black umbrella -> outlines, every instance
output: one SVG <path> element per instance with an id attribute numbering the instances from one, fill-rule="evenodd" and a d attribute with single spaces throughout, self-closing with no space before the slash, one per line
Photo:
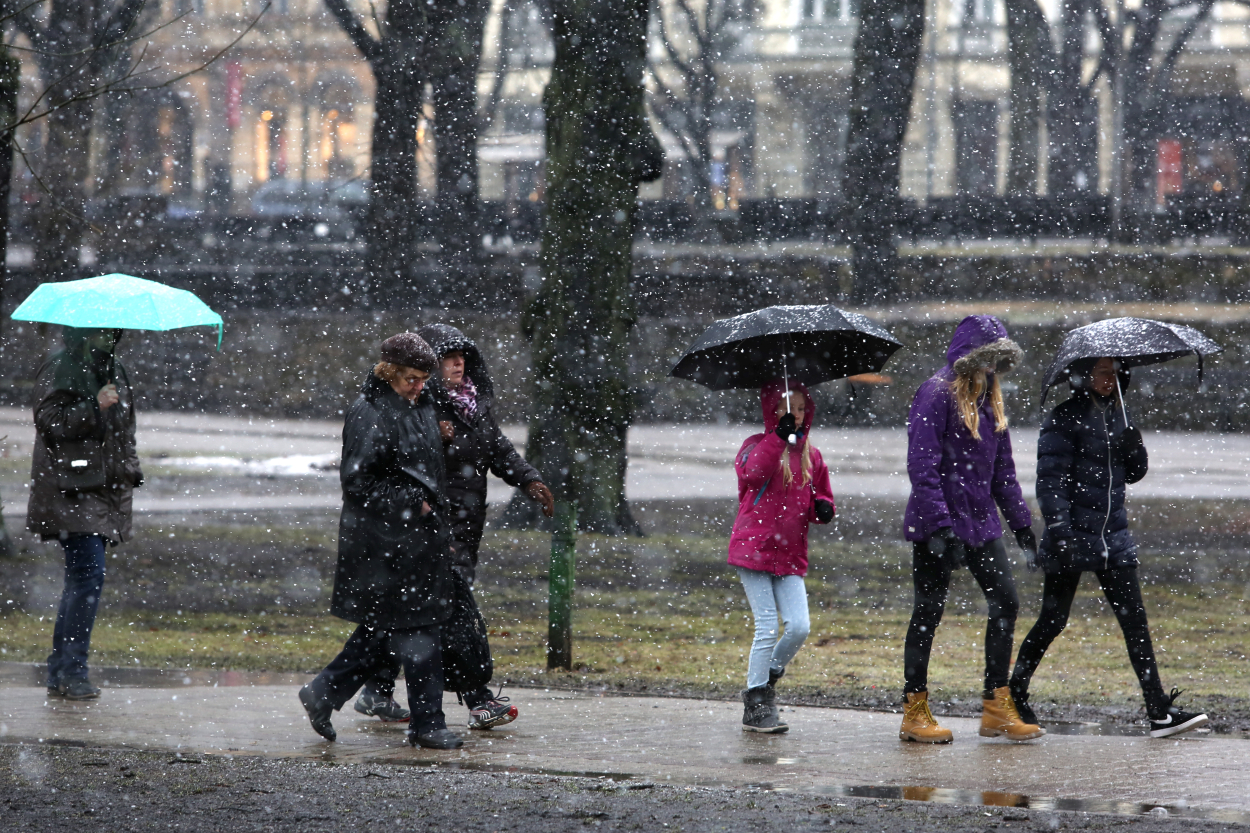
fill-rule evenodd
<path id="1" fill-rule="evenodd" d="M 1083 359 L 1114 358 L 1125 368 L 1161 363 L 1192 354 L 1197 355 L 1199 378 L 1201 382 L 1204 357 L 1222 352 L 1222 347 L 1192 327 L 1130 316 L 1101 321 L 1075 329 L 1067 335 L 1043 380 L 1041 401 L 1043 406 L 1050 388 L 1060 380 L 1072 364 Z"/>
<path id="2" fill-rule="evenodd" d="M 863 315 L 844 311 L 832 305 L 792 305 L 771 307 L 717 321 L 710 326 L 670 371 L 670 375 L 699 383 L 713 390 L 760 387 L 776 377 L 792 378 L 811 385 L 862 373 L 877 372 L 902 345 L 886 331 Z"/>

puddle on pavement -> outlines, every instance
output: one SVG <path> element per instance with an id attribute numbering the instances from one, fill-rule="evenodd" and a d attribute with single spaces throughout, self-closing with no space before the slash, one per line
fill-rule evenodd
<path id="1" fill-rule="evenodd" d="M 817 789 L 819 794 L 828 796 L 922 801 L 947 804 L 977 805 L 1020 809 L 1104 813 L 1120 815 L 1142 815 L 1176 817 L 1211 820 L 1241 824 L 1250 824 L 1250 813 L 1232 810 L 1204 809 L 1189 807 L 1183 804 L 1165 804 L 1037 797 L 1005 792 L 964 790 L 927 787 L 857 786 L 842 786 Z"/>

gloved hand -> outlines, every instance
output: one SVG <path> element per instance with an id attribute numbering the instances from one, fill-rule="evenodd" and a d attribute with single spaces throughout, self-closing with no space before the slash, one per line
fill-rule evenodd
<path id="1" fill-rule="evenodd" d="M 927 543 L 930 553 L 936 557 L 947 559 L 952 569 L 963 566 L 966 554 L 966 549 L 963 541 L 954 535 L 953 530 L 949 527 L 942 527 L 929 538 Z"/>
<path id="2" fill-rule="evenodd" d="M 1030 527 L 1013 530 L 1017 542 L 1025 555 L 1027 565 L 1030 571 L 1036 570 L 1037 566 L 1036 562 L 1038 545 L 1037 539 Z"/>
<path id="3" fill-rule="evenodd" d="M 833 504 L 823 499 L 816 499 L 814 509 L 818 523 L 825 524 L 829 523 L 835 518 L 835 510 Z"/>
<path id="4" fill-rule="evenodd" d="M 777 426 L 775 432 L 782 440 L 788 443 L 791 436 L 795 434 L 797 429 L 797 422 L 793 413 L 787 413 L 780 418 Z"/>
<path id="5" fill-rule="evenodd" d="M 526 493 L 533 500 L 541 504 L 543 515 L 549 518 L 553 516 L 554 512 L 554 497 L 548 488 L 540 481 L 533 481 L 525 486 Z"/>
<path id="6" fill-rule="evenodd" d="M 1144 444 L 1141 432 L 1136 426 L 1129 426 L 1116 437 L 1113 442 L 1113 446 L 1115 451 L 1119 456 L 1124 457 L 1133 453 L 1143 446 Z"/>

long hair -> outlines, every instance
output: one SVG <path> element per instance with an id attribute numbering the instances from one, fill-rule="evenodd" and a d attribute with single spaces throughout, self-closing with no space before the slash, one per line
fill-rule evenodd
<path id="1" fill-rule="evenodd" d="M 980 440 L 980 407 L 986 394 L 987 382 L 987 373 L 983 370 L 977 370 L 970 374 L 957 374 L 950 384 L 951 390 L 964 423 L 975 440 Z M 998 379 L 996 374 L 988 391 L 995 419 L 995 433 L 1001 433 L 1007 430 L 1008 424 Z"/>
<path id="2" fill-rule="evenodd" d="M 808 431 L 802 435 L 800 446 L 801 454 L 801 463 L 802 485 L 805 486 L 811 483 L 812 477 L 811 473 L 812 465 Z M 793 481 L 793 475 L 790 464 L 790 449 L 788 444 L 781 457 L 780 466 L 785 486 L 789 487 Z M 784 405 L 785 401 L 784 395 L 780 404 Z M 791 392 L 791 396 L 796 395 L 795 391 Z"/>

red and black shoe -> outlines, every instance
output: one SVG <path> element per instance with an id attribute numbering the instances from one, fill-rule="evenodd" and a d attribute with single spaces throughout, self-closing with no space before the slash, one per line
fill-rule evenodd
<path id="1" fill-rule="evenodd" d="M 484 702 L 470 709 L 470 719 L 468 723 L 468 728 L 486 730 L 512 722 L 518 717 L 517 707 L 510 704 L 509 698 L 497 694 Z"/>

